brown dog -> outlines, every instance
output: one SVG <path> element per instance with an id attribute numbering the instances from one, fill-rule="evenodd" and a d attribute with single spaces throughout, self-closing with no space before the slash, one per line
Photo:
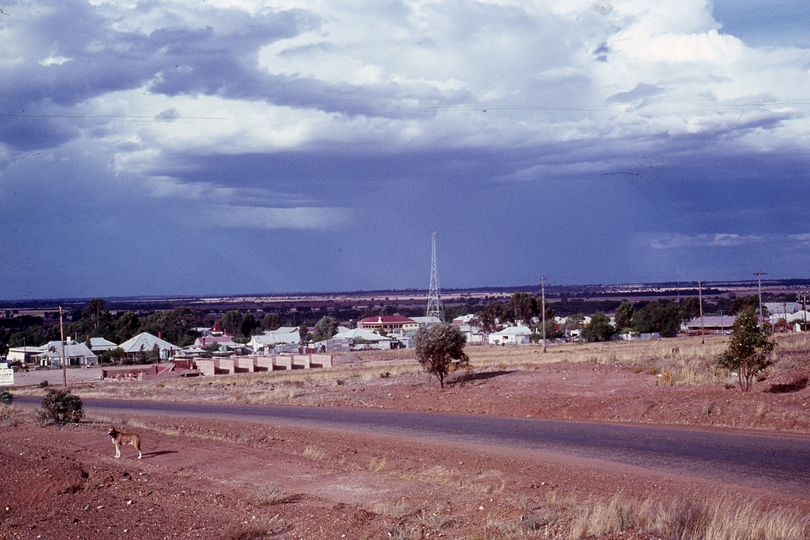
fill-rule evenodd
<path id="1" fill-rule="evenodd" d="M 141 438 L 137 433 L 125 433 L 117 431 L 115 427 L 111 427 L 108 433 L 116 449 L 116 458 L 120 458 L 120 447 L 127 444 L 131 444 L 138 452 L 138 459 L 141 459 L 142 455 L 140 446 Z"/>

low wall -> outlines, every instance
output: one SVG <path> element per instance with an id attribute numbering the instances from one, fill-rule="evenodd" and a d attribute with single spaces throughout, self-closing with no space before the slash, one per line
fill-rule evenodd
<path id="1" fill-rule="evenodd" d="M 234 372 L 239 373 L 243 373 L 254 372 L 255 357 L 234 357 L 233 360 L 233 364 Z"/>
<path id="2" fill-rule="evenodd" d="M 216 373 L 216 369 L 214 361 L 209 359 L 196 359 L 195 362 L 197 369 L 201 375 L 206 376 L 214 376 Z"/>
<path id="3" fill-rule="evenodd" d="M 220 374 L 231 374 L 235 373 L 235 366 L 233 358 L 214 358 L 215 369 L 215 373 Z"/>
<path id="4" fill-rule="evenodd" d="M 194 363 L 199 373 L 205 376 L 211 376 L 219 374 L 227 374 L 257 372 L 280 370 L 323 368 L 329 368 L 333 366 L 331 354 L 297 354 L 291 355 L 283 354 L 270 356 L 252 356 L 206 359 L 195 359 Z"/>

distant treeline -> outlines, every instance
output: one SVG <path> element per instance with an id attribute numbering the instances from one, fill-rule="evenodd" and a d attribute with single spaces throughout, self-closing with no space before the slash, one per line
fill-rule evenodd
<path id="1" fill-rule="evenodd" d="M 123 310 L 123 303 L 112 302 L 116 309 L 112 312 L 105 299 L 95 298 L 83 304 L 70 306 L 64 313 L 64 335 L 82 342 L 90 337 L 102 337 L 119 344 L 142 332 L 149 332 L 181 347 L 192 344 L 200 334 L 197 328 L 211 328 L 218 321 L 223 330 L 246 342 L 252 335 L 283 326 L 313 327 L 326 316 L 343 325 L 354 326 L 362 318 L 398 314 L 411 317 L 425 315 L 424 307 L 401 306 L 382 297 L 363 307 L 343 305 L 313 306 L 292 302 L 240 309 L 196 309 L 188 307 L 172 307 L 169 300 L 155 301 L 165 308 L 152 310 L 144 309 L 143 303 L 130 301 L 129 307 L 137 305 L 139 309 Z M 679 303 L 655 300 L 646 300 L 632 303 L 619 299 L 590 300 L 563 295 L 546 299 L 546 319 L 603 313 L 612 314 L 625 302 L 643 319 L 659 320 L 661 315 L 652 313 L 667 310 L 673 320 L 677 317 L 684 320 L 696 316 L 700 310 L 696 296 L 683 297 Z M 445 320 L 465 315 L 475 315 L 478 324 L 488 329 L 495 328 L 495 320 L 502 323 L 527 322 L 541 315 L 542 299 L 533 292 L 514 292 L 510 298 L 469 298 L 464 302 L 445 305 Z M 44 317 L 14 314 L 14 310 L 0 310 L 6 317 L 0 318 L 0 355 L 5 355 L 9 347 L 40 346 L 50 341 L 60 341 L 59 312 L 47 312 Z M 742 304 L 754 302 L 757 297 L 729 297 L 704 295 L 703 314 L 734 314 Z M 763 292 L 763 302 L 793 302 L 798 300 L 795 294 L 778 295 Z M 651 328 L 650 324 L 640 323 L 643 328 Z M 53 306 L 52 300 L 40 306 Z"/>

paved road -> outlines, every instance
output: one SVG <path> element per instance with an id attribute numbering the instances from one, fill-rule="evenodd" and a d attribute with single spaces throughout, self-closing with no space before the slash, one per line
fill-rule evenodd
<path id="1" fill-rule="evenodd" d="M 633 465 L 652 470 L 716 479 L 728 483 L 783 492 L 810 501 L 810 436 L 783 435 L 631 425 L 502 418 L 478 416 L 353 409 L 296 407 L 84 399 L 86 411 L 113 414 L 154 414 L 181 417 L 193 416 L 273 423 L 283 423 L 375 432 L 425 439 L 456 441 L 538 451 Z M 37 406 L 40 399 L 21 396 L 15 398 L 15 404 Z"/>

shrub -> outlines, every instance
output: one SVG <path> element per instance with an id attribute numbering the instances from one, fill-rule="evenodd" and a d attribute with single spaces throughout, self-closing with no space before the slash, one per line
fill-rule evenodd
<path id="1" fill-rule="evenodd" d="M 773 363 L 769 356 L 776 344 L 767 328 L 760 327 L 758 319 L 752 310 L 745 310 L 736 320 L 733 327 L 731 340 L 726 350 L 716 358 L 716 362 L 718 366 L 737 373 L 739 386 L 742 391 L 750 391 L 757 376 L 766 368 Z"/>
<path id="2" fill-rule="evenodd" d="M 49 384 L 47 380 L 42 380 L 39 384 L 40 387 L 42 388 L 46 388 L 48 385 Z"/>
<path id="3" fill-rule="evenodd" d="M 13 400 L 13 396 L 9 390 L 5 388 L 0 388 L 0 404 L 10 405 Z"/>
<path id="4" fill-rule="evenodd" d="M 469 358 L 463 351 L 467 339 L 457 326 L 446 323 L 440 323 L 427 328 L 421 328 L 417 331 L 415 339 L 417 360 L 426 372 L 436 376 L 439 380 L 441 388 L 444 388 L 444 379 L 448 372 L 469 366 Z"/>
<path id="5" fill-rule="evenodd" d="M 69 423 L 78 423 L 84 415 L 83 404 L 80 397 L 75 395 L 68 389 L 58 389 L 52 390 L 48 389 L 42 400 L 42 406 L 37 412 L 37 422 L 41 425 L 48 425 L 52 424 L 60 426 Z"/>

